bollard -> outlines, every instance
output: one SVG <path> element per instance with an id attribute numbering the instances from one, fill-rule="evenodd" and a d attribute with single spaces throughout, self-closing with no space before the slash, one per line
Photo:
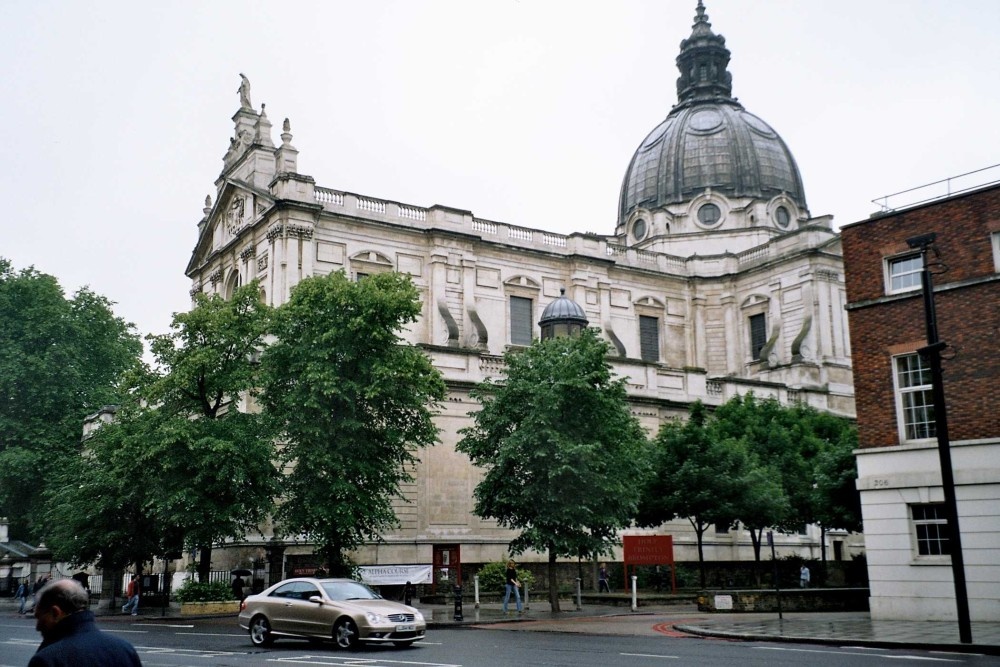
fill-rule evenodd
<path id="1" fill-rule="evenodd" d="M 578 611 L 582 610 L 582 589 L 581 591 L 582 582 L 581 578 L 576 578 L 576 610 Z"/>
<path id="2" fill-rule="evenodd" d="M 453 620 L 457 622 L 464 620 L 462 605 L 462 586 L 456 586 L 453 588 L 454 596 L 454 615 Z"/>
<path id="3" fill-rule="evenodd" d="M 474 608 L 479 609 L 480 605 L 479 576 L 474 574 Z"/>
<path id="4" fill-rule="evenodd" d="M 631 592 L 632 596 L 631 601 L 631 611 L 637 611 L 637 592 L 636 588 L 637 576 L 632 574 L 631 579 Z"/>

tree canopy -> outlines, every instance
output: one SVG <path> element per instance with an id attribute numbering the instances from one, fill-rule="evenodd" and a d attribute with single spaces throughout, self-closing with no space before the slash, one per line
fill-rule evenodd
<path id="1" fill-rule="evenodd" d="M 88 440 L 85 453 L 70 471 L 82 492 L 79 496 L 62 489 L 52 494 L 51 518 L 54 551 L 79 563 L 95 558 L 114 567 L 122 566 L 121 553 L 138 564 L 155 556 L 178 551 L 184 546 L 200 548 L 202 556 L 198 572 L 204 577 L 208 571 L 212 545 L 225 538 L 240 538 L 268 517 L 277 489 L 278 471 L 274 464 L 274 443 L 263 414 L 239 409 L 241 402 L 249 402 L 256 383 L 257 365 L 251 361 L 267 335 L 270 309 L 259 301 L 256 283 L 238 289 L 228 301 L 219 296 L 198 295 L 193 310 L 173 316 L 172 333 L 150 338 L 156 367 L 131 375 L 131 390 L 111 424 L 102 425 Z M 87 522 L 87 501 L 108 506 L 107 521 Z"/>
<path id="2" fill-rule="evenodd" d="M 283 494 L 275 512 L 279 529 L 287 534 L 307 536 L 318 544 L 332 574 L 351 569 L 345 553 L 398 523 L 391 501 L 401 496 L 400 484 L 412 480 L 409 470 L 418 462 L 417 451 L 436 442 L 438 430 L 432 419 L 432 411 L 445 395 L 444 381 L 422 349 L 403 343 L 400 333 L 421 314 L 419 293 L 408 277 L 397 273 L 375 274 L 353 283 L 342 272 L 308 279 L 295 286 L 289 301 L 276 312 L 274 332 L 277 340 L 262 353 L 262 404 L 281 434 L 280 460 L 286 473 L 282 481 Z"/>
<path id="3" fill-rule="evenodd" d="M 510 546 L 512 554 L 530 549 L 549 553 L 549 597 L 553 610 L 559 610 L 554 564 L 557 557 L 589 557 L 608 552 L 617 541 L 618 531 L 631 524 L 648 471 L 647 436 L 629 408 L 624 379 L 614 377 L 607 361 L 608 345 L 591 329 L 576 336 L 537 341 L 528 348 L 505 353 L 506 379 L 483 383 L 471 393 L 483 406 L 473 414 L 474 424 L 464 429 L 457 449 L 467 454 L 475 465 L 484 468 L 484 476 L 474 491 L 476 515 L 497 520 L 501 526 L 521 531 Z"/>
<path id="4" fill-rule="evenodd" d="M 120 402 L 119 377 L 139 363 L 143 346 L 133 325 L 114 315 L 112 302 L 84 287 L 68 298 L 55 278 L 31 268 L 15 271 L 10 262 L 0 257 L 0 515 L 9 517 L 13 534 L 27 540 L 43 539 L 44 491 L 57 476 L 60 466 L 79 452 L 84 418 L 103 406 Z"/>
<path id="5" fill-rule="evenodd" d="M 666 424 L 657 438 L 656 477 L 647 489 L 638 521 L 644 525 L 655 525 L 676 517 L 688 517 L 697 531 L 701 558 L 702 534 L 709 523 L 728 525 L 738 521 L 750 532 L 756 563 L 760 562 L 762 538 L 767 528 L 791 533 L 812 522 L 827 528 L 860 529 L 860 500 L 854 485 L 856 470 L 852 453 L 856 440 L 855 429 L 847 419 L 820 412 L 804 404 L 783 405 L 773 398 L 760 399 L 752 393 L 731 398 L 708 415 L 696 403 L 686 424 Z"/>
<path id="6" fill-rule="evenodd" d="M 709 427 L 710 417 L 704 404 L 699 401 L 691 406 L 687 421 L 669 421 L 662 426 L 655 440 L 652 456 L 653 473 L 643 493 L 637 516 L 637 525 L 654 527 L 676 518 L 687 518 L 696 532 L 701 587 L 706 587 L 706 578 L 703 542 L 704 533 L 710 525 L 729 526 L 738 514 L 748 492 L 746 474 L 749 464 L 746 451 L 731 441 L 718 439 Z"/>

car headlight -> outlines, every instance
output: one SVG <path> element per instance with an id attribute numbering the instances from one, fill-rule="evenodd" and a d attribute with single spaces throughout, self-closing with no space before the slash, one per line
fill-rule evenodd
<path id="1" fill-rule="evenodd" d="M 369 623 L 378 625 L 379 624 L 384 624 L 388 623 L 388 619 L 382 615 L 372 612 L 366 612 L 366 617 Z"/>

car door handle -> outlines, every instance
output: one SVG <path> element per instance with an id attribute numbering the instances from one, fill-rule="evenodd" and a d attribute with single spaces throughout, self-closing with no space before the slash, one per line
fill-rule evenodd
<path id="1" fill-rule="evenodd" d="M 292 603 L 291 602 L 287 602 L 283 604 L 287 607 L 291 607 L 292 605 Z"/>

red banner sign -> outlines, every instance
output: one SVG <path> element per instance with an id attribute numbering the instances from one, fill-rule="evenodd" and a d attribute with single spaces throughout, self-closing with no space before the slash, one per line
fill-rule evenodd
<path id="1" fill-rule="evenodd" d="M 674 560 L 672 536 L 646 535 L 648 536 L 623 536 L 624 558 L 624 565 L 674 565 Z"/>

